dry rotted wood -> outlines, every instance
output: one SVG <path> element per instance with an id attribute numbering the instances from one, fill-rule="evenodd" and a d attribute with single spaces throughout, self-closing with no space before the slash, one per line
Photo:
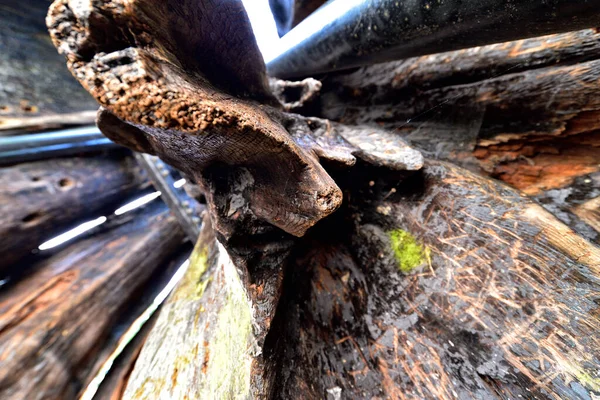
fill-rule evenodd
<path id="1" fill-rule="evenodd" d="M 128 304 L 135 300 L 140 290 L 161 264 L 180 247 L 184 236 L 175 219 L 162 208 L 147 211 L 134 221 L 75 244 L 33 268 L 33 272 L 0 294 L 0 357 L 3 367 L 0 372 L 0 397 L 14 399 L 72 399 L 82 388 L 82 384 L 88 381 L 98 354 L 117 320 Z"/>
<path id="2" fill-rule="evenodd" d="M 600 35 L 595 29 L 529 39 L 428 56 L 366 67 L 354 72 L 329 75 L 323 81 L 321 108 L 313 111 L 321 116 L 347 123 L 363 123 L 376 124 L 395 130 L 411 143 L 426 150 L 430 156 L 478 166 L 487 173 L 531 194 L 567 186 L 576 178 L 600 170 L 600 98 L 598 94 L 600 78 Z"/>
<path id="3" fill-rule="evenodd" d="M 89 218 L 95 213 L 107 208 L 112 212 L 116 206 L 135 191 L 148 184 L 143 173 L 130 157 L 97 157 L 91 157 L 56 159 L 16 165 L 0 169 L 0 235 L 3 239 L 0 245 L 0 251 L 3 255 L 0 265 L 1 272 L 35 249 L 43 242 L 85 218 Z"/>
<path id="4" fill-rule="evenodd" d="M 431 161 L 424 167 L 421 154 L 390 132 L 368 126 L 352 126 L 286 113 L 270 92 L 241 3 L 135 0 L 86 3 L 56 0 L 47 18 L 54 43 L 67 58 L 68 67 L 102 106 L 98 122 L 105 135 L 136 150 L 156 154 L 195 179 L 205 192 L 218 243 L 206 223 L 186 276 L 164 308 L 139 357 L 124 395 L 124 399 L 219 398 L 472 398 L 588 398 L 599 395 L 598 300 L 600 251 L 514 189 L 452 165 Z M 518 98 L 510 110 L 541 109 L 539 101 L 523 90 L 542 90 L 559 79 L 541 67 L 474 83 L 431 89 L 428 100 L 435 104 L 451 93 L 467 111 L 455 115 L 446 130 L 474 135 L 468 157 L 472 158 L 483 126 L 494 127 L 505 99 Z M 594 85 L 585 86 L 595 75 L 593 59 L 574 65 L 561 65 L 552 71 L 573 72 L 559 83 L 580 90 L 565 111 L 595 106 Z M 440 141 L 439 131 L 430 129 L 421 143 Z M 524 127 L 543 117 L 521 118 Z M 241 54 L 250 54 L 242 66 L 235 66 Z M 473 84 L 477 96 L 460 91 Z M 530 136 L 548 135 L 541 127 Z M 554 99 L 567 101 L 559 92 Z M 476 108 L 480 119 L 471 118 Z"/>
<path id="5" fill-rule="evenodd" d="M 241 224 L 254 235 L 258 225 L 275 226 L 295 236 L 301 236 L 311 226 L 337 209 L 341 203 L 341 192 L 321 164 L 322 159 L 351 167 L 357 157 L 397 169 L 419 169 L 422 163 L 420 154 L 407 146 L 397 136 L 371 128 L 352 128 L 282 112 L 281 106 L 270 91 L 263 63 L 241 2 L 185 1 L 154 2 L 147 0 L 137 0 L 125 6 L 122 0 L 88 4 L 57 0 L 50 9 L 47 21 L 54 44 L 66 56 L 68 68 L 103 107 L 98 120 L 99 127 L 108 137 L 135 150 L 155 154 L 194 178 L 205 190 L 216 228 L 223 239 L 228 241 Z M 376 152 L 370 136 L 371 132 L 389 144 L 384 152 Z"/>
<path id="6" fill-rule="evenodd" d="M 92 122 L 94 117 L 88 113 L 96 108 L 93 98 L 80 87 L 64 65 L 64 61 L 56 53 L 49 39 L 44 21 L 50 1 L 46 0 L 33 0 L 26 3 L 14 0 L 7 0 L 0 5 L 0 96 L 0 130 L 21 128 L 27 126 L 45 127 L 69 124 L 75 112 L 88 111 L 86 123 Z M 66 120 L 62 120 L 61 115 L 72 115 Z M 76 123 L 84 123 L 79 118 Z"/>

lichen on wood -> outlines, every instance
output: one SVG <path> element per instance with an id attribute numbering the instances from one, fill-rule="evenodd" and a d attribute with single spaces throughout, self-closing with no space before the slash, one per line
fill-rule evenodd
<path id="1" fill-rule="evenodd" d="M 124 393 L 123 399 L 245 399 L 250 397 L 251 366 L 258 350 L 253 331 L 253 314 L 248 295 L 226 250 L 214 239 L 209 223 L 206 223 L 190 259 L 190 264 L 183 278 L 166 302 L 142 350 Z"/>

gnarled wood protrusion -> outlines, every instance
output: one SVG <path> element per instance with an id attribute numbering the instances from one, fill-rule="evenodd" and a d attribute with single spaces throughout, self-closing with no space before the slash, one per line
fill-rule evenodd
<path id="1" fill-rule="evenodd" d="M 292 118 L 305 125 L 311 124 L 302 117 L 283 113 L 277 101 L 269 91 L 265 70 L 241 1 L 215 2 L 170 1 L 159 3 L 143 0 L 125 3 L 121 0 L 107 2 L 73 3 L 66 0 L 57 0 L 51 8 L 47 20 L 55 46 L 67 57 L 68 65 L 75 76 L 105 109 L 99 117 L 99 127 L 113 139 L 135 149 L 154 153 L 191 176 L 205 188 L 217 230 L 223 239 L 228 240 L 239 225 L 252 225 L 244 221 L 265 221 L 293 235 L 300 236 L 311 226 L 338 208 L 341 203 L 341 191 L 318 161 L 329 158 L 327 148 L 313 141 L 306 147 L 288 132 L 287 125 Z M 346 140 L 352 133 L 349 127 L 343 135 L 333 126 L 326 132 L 339 147 L 345 149 L 344 162 L 366 154 L 365 146 L 355 147 Z M 369 154 L 369 160 L 396 168 L 409 168 L 407 162 L 385 155 Z M 414 150 L 401 152 L 400 157 L 409 156 L 414 169 L 421 168 L 420 154 Z M 370 138 L 357 131 L 361 143 Z M 331 156 L 338 162 L 340 155 L 336 153 Z"/>

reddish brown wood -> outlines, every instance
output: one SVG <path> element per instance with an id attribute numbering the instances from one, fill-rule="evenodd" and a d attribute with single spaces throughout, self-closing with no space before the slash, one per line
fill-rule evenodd
<path id="1" fill-rule="evenodd" d="M 147 211 L 134 221 L 77 243 L 38 265 L 32 267 L 32 273 L 0 293 L 0 359 L 3 367 L 0 371 L 0 397 L 14 399 L 44 398 L 49 399 L 72 399 L 88 380 L 97 356 L 119 316 L 136 297 L 146 282 L 162 264 L 182 244 L 183 234 L 174 217 L 162 210 Z"/>

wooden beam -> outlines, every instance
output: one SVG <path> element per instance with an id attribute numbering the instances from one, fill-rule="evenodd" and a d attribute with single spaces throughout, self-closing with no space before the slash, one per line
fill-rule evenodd
<path id="1" fill-rule="evenodd" d="M 97 110 L 97 105 L 91 96 L 84 91 L 68 71 L 61 57 L 57 55 L 49 38 L 45 23 L 45 17 L 49 4 L 46 0 L 28 0 L 26 10 L 21 2 L 14 0 L 2 1 L 0 16 L 0 40 L 3 44 L 0 54 L 0 125 L 0 131 L 9 129 L 57 127 L 74 123 L 92 123 L 94 116 L 88 112 Z M 86 111 L 89 113 L 79 114 Z"/>

